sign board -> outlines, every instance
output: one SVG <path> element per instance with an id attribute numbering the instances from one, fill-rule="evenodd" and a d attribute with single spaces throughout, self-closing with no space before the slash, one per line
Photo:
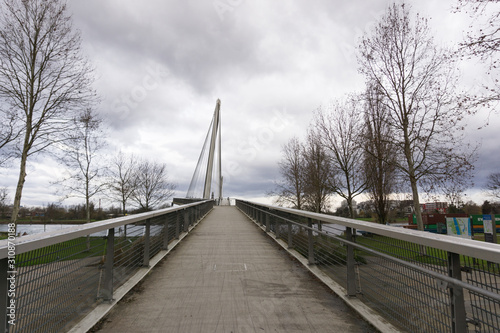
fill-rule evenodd
<path id="1" fill-rule="evenodd" d="M 471 238 L 470 218 L 466 217 L 448 217 L 446 218 L 447 230 L 447 234 L 450 235 L 463 238 Z"/>
<path id="2" fill-rule="evenodd" d="M 484 237 L 486 242 L 493 242 L 493 224 L 492 217 L 493 216 L 484 214 L 483 217 L 483 223 Z"/>
<path id="3" fill-rule="evenodd" d="M 495 234 L 496 222 L 494 222 L 493 217 L 492 215 L 488 215 L 484 214 L 483 217 L 483 222 L 484 236 L 485 242 L 488 242 L 495 243 Z"/>

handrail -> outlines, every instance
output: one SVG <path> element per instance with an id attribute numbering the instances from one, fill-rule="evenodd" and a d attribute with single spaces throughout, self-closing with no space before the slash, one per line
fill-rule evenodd
<path id="1" fill-rule="evenodd" d="M 372 310 L 379 311 L 383 318 L 399 328 L 410 331 L 434 331 L 467 332 L 469 324 L 486 331 L 498 329 L 500 297 L 498 288 L 500 253 L 499 245 L 383 225 L 339 217 L 241 200 L 237 200 L 236 204 L 239 209 L 268 233 L 272 233 L 281 246 L 295 251 L 307 266 L 316 265 L 311 271 L 322 280 L 336 284 L 344 289 L 338 295 L 342 297 L 356 297 Z M 332 223 L 345 227 L 345 237 L 331 234 L 314 225 L 321 222 Z M 373 234 L 359 239 L 352 234 L 354 229 L 363 230 Z M 412 309 L 412 314 L 408 317 L 408 309 Z M 300 220 L 307 217 L 307 223 Z"/>
<path id="2" fill-rule="evenodd" d="M 283 217 L 265 211 L 255 207 L 256 210 L 267 213 L 271 216 L 273 216 L 291 224 L 300 226 L 306 230 L 311 230 L 318 234 L 321 234 L 341 241 L 356 248 L 383 258 L 390 261 L 424 273 L 435 278 L 451 284 L 460 287 L 482 294 L 495 300 L 500 302 L 500 295 L 467 283 L 457 279 L 450 277 L 444 275 L 414 264 L 410 262 L 397 258 L 369 248 L 348 240 L 308 226 L 302 225 L 299 223 Z M 248 201 L 238 200 L 239 201 L 249 203 Z M 257 205 L 264 206 L 261 203 Z"/>
<path id="3" fill-rule="evenodd" d="M 206 200 L 175 207 L 171 207 L 154 211 L 115 218 L 109 220 L 94 222 L 66 228 L 54 231 L 45 232 L 26 236 L 18 237 L 13 241 L 9 242 L 15 244 L 17 254 L 28 252 L 39 248 L 52 245 L 84 236 L 129 224 L 142 221 L 185 209 L 205 203 L 211 200 Z M 0 259 L 7 258 L 9 240 L 0 240 Z"/>
<path id="4" fill-rule="evenodd" d="M 271 210 L 279 211 L 317 220 L 328 223 L 332 223 L 355 229 L 361 230 L 418 244 L 446 251 L 469 256 L 474 256 L 491 262 L 500 263 L 500 244 L 487 243 L 461 238 L 459 239 L 445 235 L 436 234 L 409 229 L 401 228 L 396 228 L 389 226 L 346 218 L 282 207 L 242 200 L 237 200 L 245 203 L 265 207 Z"/>

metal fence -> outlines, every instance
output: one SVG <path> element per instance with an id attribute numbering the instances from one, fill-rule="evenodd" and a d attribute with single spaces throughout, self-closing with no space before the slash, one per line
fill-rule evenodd
<path id="1" fill-rule="evenodd" d="M 0 241 L 0 308 L 4 309 L 4 315 L 0 316 L 0 327 L 4 327 L 6 332 L 52 332 L 67 331 L 99 304 L 113 299 L 113 292 L 143 267 L 148 267 L 150 259 L 163 250 L 168 249 L 169 243 L 187 231 L 213 208 L 213 200 L 196 203 L 72 227 L 57 231 L 9 239 Z"/>
<path id="2" fill-rule="evenodd" d="M 358 298 L 385 318 L 401 331 L 416 332 L 500 332 L 500 245 L 376 224 L 372 223 L 237 200 L 236 205 L 245 214 L 280 239 L 288 244 L 288 248 L 293 249 L 308 259 L 310 264 L 314 264 L 345 289 L 347 295 Z"/>

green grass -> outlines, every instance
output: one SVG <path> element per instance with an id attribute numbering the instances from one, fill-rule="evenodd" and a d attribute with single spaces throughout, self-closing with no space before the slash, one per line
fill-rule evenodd
<path id="1" fill-rule="evenodd" d="M 421 248 L 416 244 L 387 237 L 378 235 L 374 235 L 371 237 L 357 237 L 356 242 L 367 247 L 393 256 L 404 260 L 440 266 L 444 266 L 447 265 L 448 255 L 446 251 L 425 247 L 425 254 L 421 254 Z M 470 260 L 466 260 L 464 255 L 460 255 L 461 266 L 469 266 L 473 265 L 476 268 L 491 270 L 487 261 L 479 259 Z M 373 256 L 369 253 L 361 250 L 360 255 L 367 257 Z"/>
<path id="2" fill-rule="evenodd" d="M 373 218 L 371 217 L 365 217 L 363 218 L 356 218 L 356 220 L 370 222 L 375 222 Z"/>
<path id="3" fill-rule="evenodd" d="M 41 249 L 31 251 L 16 256 L 16 266 L 18 267 L 29 266 L 60 261 L 82 259 L 84 258 L 101 256 L 105 254 L 105 250 L 106 240 L 102 237 L 90 237 L 90 249 L 87 248 L 87 237 L 81 237 L 76 239 L 60 243 Z"/>
<path id="4" fill-rule="evenodd" d="M 92 257 L 100 257 L 106 255 L 106 239 L 103 237 L 90 237 L 90 249 L 88 249 L 87 242 L 87 237 L 81 237 L 72 240 L 60 243 L 36 250 L 21 254 L 16 256 L 16 266 L 19 267 L 30 266 L 42 264 L 62 261 L 82 259 Z M 115 248 L 114 246 L 115 256 L 118 253 L 124 254 L 128 251 L 133 251 L 137 250 L 137 246 L 136 241 L 141 237 L 137 236 L 128 237 L 125 241 L 123 237 L 115 238 Z"/>
<path id="5" fill-rule="evenodd" d="M 483 233 L 475 233 L 473 237 L 474 237 L 474 240 L 481 241 L 485 242 L 485 238 Z M 500 244 L 500 235 L 497 235 L 497 244 Z"/>
<path id="6" fill-rule="evenodd" d="M 314 257 L 316 265 L 345 265 L 347 261 L 347 251 L 345 247 L 338 243 L 340 242 L 329 237 L 321 236 L 314 236 Z M 307 234 L 294 234 L 294 249 L 307 259 L 308 257 L 308 247 L 304 245 L 309 243 Z M 366 259 L 360 255 L 360 251 L 355 249 L 355 262 L 366 264 Z M 299 246 L 297 244 L 303 245 Z"/>
<path id="7" fill-rule="evenodd" d="M 407 223 L 409 219 L 405 218 L 391 218 L 390 221 L 390 223 Z M 376 219 L 372 217 L 360 217 L 358 218 L 355 219 L 361 221 L 372 222 L 377 223 Z"/>

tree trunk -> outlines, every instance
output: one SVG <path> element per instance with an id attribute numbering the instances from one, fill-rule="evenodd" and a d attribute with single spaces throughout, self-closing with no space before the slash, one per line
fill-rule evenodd
<path id="1" fill-rule="evenodd" d="M 415 177 L 410 177 L 410 179 L 412 190 L 414 208 L 415 214 L 417 221 L 417 226 L 418 230 L 423 231 L 424 231 L 423 219 L 422 218 L 421 209 L 419 199 L 417 184 Z M 420 245 L 420 253 L 421 257 L 426 255 L 426 248 L 424 245 Z"/>
<path id="2" fill-rule="evenodd" d="M 348 208 L 350 217 L 352 219 L 354 219 L 354 211 L 352 205 L 352 200 L 353 200 L 351 196 L 350 195 L 347 199 Z"/>
<path id="3" fill-rule="evenodd" d="M 88 183 L 87 181 L 86 196 L 86 222 L 89 223 L 90 223 L 90 209 L 89 202 L 88 187 Z M 90 235 L 87 235 L 87 250 L 89 253 L 91 248 L 90 239 Z"/>
<path id="4" fill-rule="evenodd" d="M 21 156 L 20 169 L 19 177 L 15 195 L 12 213 L 11 218 L 11 223 L 14 223 L 15 232 L 17 235 L 17 217 L 19 212 L 23 188 L 25 182 L 26 176 L 26 164 L 28 155 L 27 150 L 23 150 L 23 152 Z"/>
<path id="5" fill-rule="evenodd" d="M 414 177 L 411 177 L 411 184 L 413 200 L 414 209 L 417 222 L 417 226 L 418 230 L 423 231 L 424 231 L 424 228 L 420 205 L 417 184 L 416 180 L 414 180 Z"/>
<path id="6" fill-rule="evenodd" d="M 90 223 L 91 221 L 90 211 L 89 200 L 88 196 L 87 195 L 86 202 L 86 223 Z"/>

